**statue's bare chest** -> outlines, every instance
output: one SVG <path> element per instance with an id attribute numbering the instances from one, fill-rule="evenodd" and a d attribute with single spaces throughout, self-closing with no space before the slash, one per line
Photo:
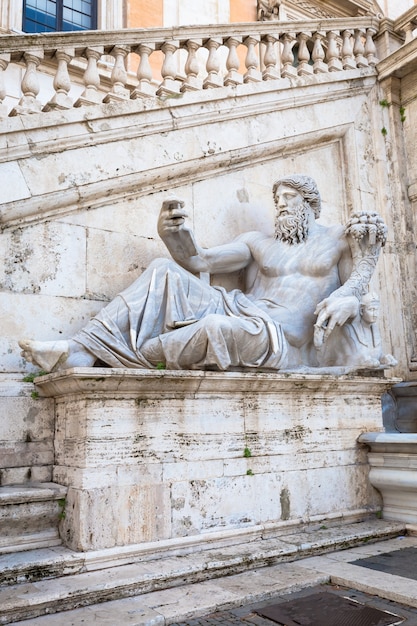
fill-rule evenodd
<path id="1" fill-rule="evenodd" d="M 273 277 L 293 275 L 316 276 L 323 277 L 333 272 L 338 261 L 339 253 L 334 241 L 331 242 L 315 239 L 299 244 L 290 244 L 272 239 L 266 241 L 258 242 L 252 247 L 252 254 L 260 272 L 266 276 Z"/>

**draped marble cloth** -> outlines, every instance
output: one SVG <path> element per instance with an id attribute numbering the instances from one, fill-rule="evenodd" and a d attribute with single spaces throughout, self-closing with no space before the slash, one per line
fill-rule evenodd
<path id="1" fill-rule="evenodd" d="M 169 259 L 156 259 L 142 275 L 125 290 L 119 294 L 73 338 L 99 359 L 112 367 L 147 368 L 156 366 L 146 359 L 140 348 L 148 339 L 159 337 L 167 369 L 203 369 L 213 367 L 223 370 L 233 367 L 261 367 L 279 369 L 285 365 L 287 353 L 287 343 L 280 325 L 239 289 L 228 292 L 223 287 L 213 287 L 199 279 Z"/>

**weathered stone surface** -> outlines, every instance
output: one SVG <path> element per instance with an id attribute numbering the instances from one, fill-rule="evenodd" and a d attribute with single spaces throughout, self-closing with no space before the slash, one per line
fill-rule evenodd
<path id="1" fill-rule="evenodd" d="M 102 308 L 104 302 L 88 299 L 53 296 L 30 293 L 21 293 L 1 292 L 0 297 L 0 304 L 2 312 L 2 325 L 3 333 L 0 339 L 0 372 L 20 372 L 21 378 L 25 375 L 23 370 L 34 372 L 39 371 L 39 367 L 28 367 L 21 355 L 18 344 L 18 340 L 23 328 L 26 335 L 47 338 L 53 334 L 58 337 L 62 335 L 67 336 L 74 333 L 96 313 Z"/>
<path id="2" fill-rule="evenodd" d="M 58 545 L 61 543 L 58 531 L 58 524 L 65 506 L 66 487 L 47 482 L 39 484 L 33 483 L 29 485 L 11 486 L 0 486 L 0 553 L 14 552 L 22 550 Z"/>
<path id="3" fill-rule="evenodd" d="M 3 374 L 0 378 L 0 403 L 3 413 L 0 422 L 0 486 L 51 480 L 54 455 L 53 449 L 54 421 L 53 401 L 45 398 L 41 399 L 30 396 L 36 392 L 33 384 L 22 382 L 22 376 L 9 375 Z"/>
<path id="4" fill-rule="evenodd" d="M 0 185 L 2 189 L 2 202 L 8 202 L 30 197 L 30 192 L 27 186 L 23 175 L 17 163 L 0 163 Z"/>
<path id="5" fill-rule="evenodd" d="M 42 395 L 56 395 L 56 424 L 54 480 L 69 487 L 66 515 L 62 525 L 64 542 L 74 549 L 91 549 L 199 535 L 224 529 L 232 532 L 266 523 L 333 515 L 379 505 L 379 499 L 369 486 L 364 451 L 354 443 L 362 431 L 380 427 L 380 394 L 392 383 L 377 378 L 283 375 L 262 373 L 178 372 L 143 370 L 79 369 L 40 377 L 36 383 Z"/>

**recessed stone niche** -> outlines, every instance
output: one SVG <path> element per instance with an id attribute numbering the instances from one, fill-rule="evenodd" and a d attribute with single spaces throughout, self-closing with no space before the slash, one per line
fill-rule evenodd
<path id="1" fill-rule="evenodd" d="M 164 541 L 174 547 L 187 537 L 202 545 L 212 538 L 241 536 L 245 529 L 254 533 L 279 533 L 280 529 L 307 521 L 361 516 L 380 507 L 380 497 L 369 481 L 366 448 L 356 442 L 362 432 L 382 430 L 380 397 L 394 382 L 375 377 L 286 374 L 259 372 L 217 372 L 75 368 L 38 378 L 36 383 L 42 395 L 55 398 L 56 424 L 54 481 L 69 488 L 61 533 L 65 544 L 76 550 L 90 550 Z"/>

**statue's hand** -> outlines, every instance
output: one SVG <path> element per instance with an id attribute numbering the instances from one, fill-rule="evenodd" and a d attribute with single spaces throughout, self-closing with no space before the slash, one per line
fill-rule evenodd
<path id="1" fill-rule="evenodd" d="M 175 198 L 163 201 L 160 213 L 157 227 L 159 235 L 169 250 L 174 259 L 188 269 L 191 269 L 189 265 L 183 265 L 189 258 L 198 254 L 197 246 L 193 234 L 185 224 L 186 213 L 183 201 Z M 204 271 L 199 268 L 197 271 Z M 194 266 L 193 271 L 197 269 Z"/>
<path id="2" fill-rule="evenodd" d="M 162 239 L 171 233 L 179 232 L 184 226 L 185 219 L 188 215 L 184 208 L 185 203 L 182 200 L 174 199 L 165 200 L 162 204 L 157 226 L 158 234 Z"/>
<path id="3" fill-rule="evenodd" d="M 334 297 L 330 296 L 318 304 L 314 313 L 318 316 L 315 326 L 314 333 L 314 344 L 316 348 L 320 348 L 324 343 L 336 325 L 342 326 L 348 319 L 357 315 L 359 311 L 359 304 L 358 299 L 354 296 L 350 296 Z"/>

